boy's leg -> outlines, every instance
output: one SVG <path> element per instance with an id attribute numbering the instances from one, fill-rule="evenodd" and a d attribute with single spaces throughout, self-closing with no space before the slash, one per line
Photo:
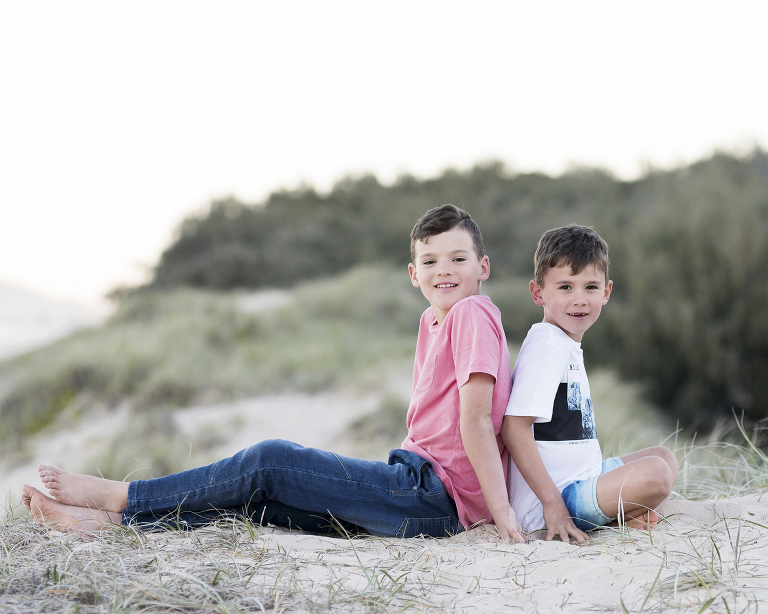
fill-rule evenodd
<path id="1" fill-rule="evenodd" d="M 178 510 L 163 516 L 148 514 L 131 516 L 130 525 L 135 525 L 144 530 L 177 530 L 192 529 L 210 524 L 223 519 L 247 520 L 253 524 L 265 526 L 269 524 L 289 529 L 297 529 L 308 532 L 327 535 L 338 535 L 341 531 L 356 535 L 361 531 L 360 527 L 329 515 L 310 512 L 285 505 L 277 501 L 265 501 L 258 504 L 223 509 L 192 512 Z"/>
<path id="2" fill-rule="evenodd" d="M 462 531 L 454 503 L 429 463 L 414 453 L 403 450 L 392 450 L 388 464 L 349 458 L 279 440 L 268 440 L 255 445 L 231 457 L 210 465 L 151 480 L 124 483 L 68 474 L 77 478 L 91 478 L 84 487 L 83 480 L 64 479 L 68 485 L 58 489 L 71 503 L 83 497 L 82 490 L 88 490 L 86 503 L 65 505 L 52 499 L 45 502 L 49 507 L 56 503 L 63 507 L 56 512 L 63 528 L 83 510 L 93 516 L 94 503 L 99 508 L 100 488 L 109 490 L 115 485 L 127 489 L 127 502 L 122 511 L 122 522 L 126 524 L 134 520 L 153 522 L 180 514 L 209 521 L 238 509 L 256 520 L 250 512 L 266 502 L 279 502 L 278 516 L 292 518 L 298 512 L 303 514 L 302 522 L 308 525 L 317 514 L 321 523 L 332 517 L 360 527 L 374 535 L 409 537 L 421 534 L 440 537 Z"/>
<path id="3" fill-rule="evenodd" d="M 658 516 L 654 510 L 668 497 L 677 478 L 678 466 L 674 454 L 666 448 L 659 446 L 638 451 L 620 457 L 625 465 L 598 476 L 596 496 L 599 506 L 608 517 L 615 518 L 620 516 L 619 503 L 621 499 L 624 519 L 632 526 L 643 528 L 655 526 Z"/>
<path id="4" fill-rule="evenodd" d="M 123 514 L 124 523 L 136 515 L 159 518 L 177 511 L 198 512 L 254 505 L 271 500 L 304 511 L 337 518 L 361 527 L 373 535 L 406 536 L 421 534 L 441 536 L 461 531 L 454 504 L 439 478 L 424 459 L 408 451 L 396 450 L 391 453 L 389 463 L 353 459 L 279 440 L 269 440 L 255 445 L 231 457 L 211 465 L 152 480 L 130 482 L 127 506 Z"/>

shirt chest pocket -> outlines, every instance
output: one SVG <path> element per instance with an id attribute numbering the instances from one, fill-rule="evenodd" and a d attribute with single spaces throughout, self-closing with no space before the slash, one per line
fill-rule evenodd
<path id="1" fill-rule="evenodd" d="M 422 368 L 417 384 L 415 388 L 415 392 L 422 392 L 427 390 L 431 387 L 434 377 L 436 362 L 436 355 L 432 355 L 427 357 Z"/>

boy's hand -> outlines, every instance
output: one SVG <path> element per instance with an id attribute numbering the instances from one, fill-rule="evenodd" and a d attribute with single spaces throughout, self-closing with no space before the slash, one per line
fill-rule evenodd
<path id="1" fill-rule="evenodd" d="M 590 538 L 576 527 L 571 519 L 560 492 L 546 470 L 531 430 L 535 418 L 528 416 L 513 416 L 509 415 L 504 418 L 502 429 L 502 437 L 516 466 L 534 493 L 542 503 L 544 520 L 547 528 L 546 541 L 551 540 L 557 534 L 564 543 L 569 543 L 571 535 L 579 544 L 583 544 Z"/>
<path id="2" fill-rule="evenodd" d="M 494 513 L 494 521 L 499 532 L 501 538 L 504 542 L 509 543 L 513 541 L 520 543 L 527 543 L 523 535 L 523 530 L 519 522 L 517 521 L 515 511 L 509 506 L 507 506 L 506 514 L 503 512 Z"/>
<path id="3" fill-rule="evenodd" d="M 579 544 L 583 544 L 590 539 L 588 535 L 576 527 L 572 520 L 564 502 L 560 499 L 559 504 L 555 502 L 543 506 L 543 515 L 547 531 L 545 541 L 551 541 L 555 535 L 559 536 L 561 541 L 565 543 L 570 543 L 570 537 L 574 537 Z"/>

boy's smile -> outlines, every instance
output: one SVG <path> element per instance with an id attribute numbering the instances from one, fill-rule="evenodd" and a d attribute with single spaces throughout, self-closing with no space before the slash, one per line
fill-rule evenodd
<path id="1" fill-rule="evenodd" d="M 490 268 L 488 256 L 478 259 L 471 236 L 466 230 L 457 227 L 448 231 L 428 237 L 428 242 L 417 241 L 415 245 L 416 262 L 409 264 L 409 272 L 413 286 L 420 288 L 432 307 L 438 322 L 442 322 L 452 306 L 462 299 L 480 293 L 480 282 L 489 278 Z"/>
<path id="2" fill-rule="evenodd" d="M 530 290 L 535 304 L 544 307 L 544 321 L 560 328 L 574 340 L 580 343 L 584 333 L 599 317 L 602 306 L 608 302 L 612 288 L 612 281 L 606 282 L 604 272 L 593 265 L 587 266 L 576 275 L 572 275 L 570 264 L 549 269 L 545 275 L 543 287 L 534 281 L 530 281 Z"/>

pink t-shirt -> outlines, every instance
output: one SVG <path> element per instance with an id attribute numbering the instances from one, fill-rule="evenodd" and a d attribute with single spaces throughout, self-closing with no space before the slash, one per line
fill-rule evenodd
<path id="1" fill-rule="evenodd" d="M 510 359 L 499 311 L 487 296 L 473 295 L 458 302 L 451 308 L 442 324 L 438 325 L 431 307 L 422 314 L 416 352 L 413 391 L 407 417 L 408 435 L 401 446 L 429 461 L 456 504 L 459 519 L 467 529 L 477 523 L 493 521 L 484 499 L 478 479 L 466 454 L 460 434 L 460 407 L 459 388 L 467 382 L 471 373 L 487 373 L 496 378 L 492 400 L 492 421 L 505 478 L 507 467 L 507 452 L 499 435 L 511 389 Z"/>

